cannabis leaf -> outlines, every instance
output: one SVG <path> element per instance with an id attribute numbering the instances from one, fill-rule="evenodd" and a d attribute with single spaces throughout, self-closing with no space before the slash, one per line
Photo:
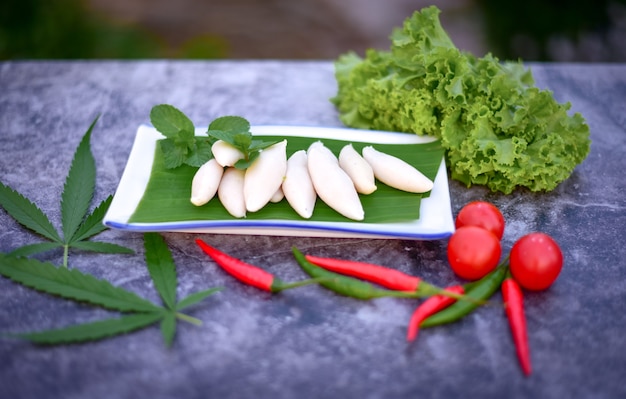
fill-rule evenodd
<path id="1" fill-rule="evenodd" d="M 177 284 L 176 267 L 171 254 L 162 236 L 157 233 L 145 233 L 144 237 L 145 257 L 148 270 L 156 288 L 159 293 L 167 311 L 164 316 L 161 322 L 161 329 L 164 339 L 168 345 L 171 345 L 176 329 L 176 318 L 187 321 L 193 324 L 200 324 L 200 321 L 180 312 L 182 310 L 198 302 L 222 289 L 220 288 L 213 288 L 194 293 L 176 303 L 176 290 Z"/>
<path id="2" fill-rule="evenodd" d="M 88 303 L 113 310 L 123 311 L 156 311 L 159 307 L 129 291 L 113 286 L 108 282 L 74 269 L 59 268 L 50 263 L 27 258 L 18 258 L 5 254 L 0 254 L 0 274 L 26 286 L 65 298 Z"/>
<path id="3" fill-rule="evenodd" d="M 16 282 L 34 289 L 68 299 L 122 312 L 122 316 L 114 318 L 43 331 L 22 333 L 5 333 L 4 336 L 20 338 L 42 344 L 57 344 L 95 340 L 140 329 L 159 322 L 162 335 L 167 346 L 171 346 L 176 332 L 176 320 L 181 319 L 197 325 L 201 324 L 200 320 L 182 313 L 182 310 L 221 290 L 220 287 L 196 292 L 176 303 L 177 280 L 176 269 L 171 253 L 162 237 L 156 233 L 145 233 L 144 238 L 145 256 L 150 276 L 166 307 L 154 304 L 131 292 L 78 270 L 59 267 L 47 262 L 0 253 L 0 274 Z"/>
<path id="4" fill-rule="evenodd" d="M 192 121 L 182 112 L 173 106 L 167 104 L 155 105 L 151 110 L 150 115 L 151 122 L 156 129 L 166 137 L 159 142 L 160 148 L 164 155 L 164 159 L 165 167 L 169 169 L 175 168 L 184 164 L 196 167 L 200 166 L 208 161 L 212 158 L 211 146 L 213 141 L 208 138 L 200 137 L 195 136 L 195 127 Z"/>
<path id="5" fill-rule="evenodd" d="M 92 131 L 99 117 L 96 117 L 83 137 L 76 150 L 64 185 L 64 189 L 61 197 L 61 220 L 63 237 L 59 234 L 46 215 L 32 202 L 16 191 L 0 182 L 0 206 L 19 223 L 52 242 L 35 243 L 15 249 L 11 254 L 17 256 L 28 256 L 62 247 L 64 252 L 63 259 L 63 266 L 67 268 L 69 248 L 73 248 L 81 250 L 106 253 L 116 253 L 129 254 L 134 252 L 130 249 L 116 244 L 101 242 L 85 241 L 106 229 L 102 221 L 111 203 L 112 195 L 97 206 L 91 214 L 87 213 L 94 194 L 96 174 L 95 161 L 91 152 L 90 139 Z"/>
<path id="6" fill-rule="evenodd" d="M 46 331 L 17 334 L 6 334 L 8 335 L 28 340 L 35 343 L 44 344 L 57 344 L 88 341 L 100 339 L 108 336 L 131 332 L 148 326 L 156 322 L 162 316 L 157 313 L 142 313 L 140 314 L 133 314 L 105 320 Z"/>

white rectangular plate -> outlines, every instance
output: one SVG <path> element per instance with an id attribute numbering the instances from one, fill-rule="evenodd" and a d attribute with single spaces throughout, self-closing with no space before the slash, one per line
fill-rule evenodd
<path id="1" fill-rule="evenodd" d="M 303 219 L 295 220 L 257 220 L 235 219 L 222 220 L 172 221 L 157 223 L 128 223 L 130 218 L 141 200 L 150 178 L 157 141 L 164 137 L 151 126 L 141 125 L 138 130 L 127 164 L 110 207 L 104 219 L 104 223 L 107 227 L 129 231 L 142 232 L 154 231 L 161 232 L 182 232 L 228 234 L 328 237 L 352 237 L 429 240 L 444 239 L 450 236 L 454 231 L 454 225 L 451 209 L 447 174 L 444 159 L 440 164 L 430 196 L 421 200 L 420 218 L 409 222 L 393 223 L 333 222 L 308 221 Z M 425 143 L 434 139 L 410 134 L 341 128 L 312 127 L 304 126 L 252 126 L 251 131 L 254 136 L 295 136 L 333 139 L 374 143 L 401 144 Z M 197 128 L 197 135 L 205 133 L 205 129 Z"/>

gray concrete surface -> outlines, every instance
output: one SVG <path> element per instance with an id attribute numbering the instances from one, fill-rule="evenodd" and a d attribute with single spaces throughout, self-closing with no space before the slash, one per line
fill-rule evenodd
<path id="1" fill-rule="evenodd" d="M 563 246 L 566 266 L 554 286 L 545 292 L 527 293 L 525 299 L 534 372 L 529 379 L 521 374 L 502 308 L 484 307 L 460 323 L 422 332 L 415 345 L 405 344 L 405 327 L 417 301 L 390 299 L 360 302 L 311 286 L 273 296 L 240 284 L 206 259 L 193 242 L 196 234 L 164 233 L 178 267 L 180 297 L 212 286 L 224 286 L 226 290 L 189 310 L 191 315 L 203 321 L 202 327 L 181 323 L 172 349 L 165 349 L 158 327 L 93 343 L 46 348 L 11 339 L 0 338 L 0 398 L 38 398 L 134 398 L 360 398 L 617 398 L 626 396 L 626 349 L 624 307 L 626 296 L 623 235 L 626 218 L 624 171 L 626 71 L 625 65 L 532 64 L 538 86 L 552 90 L 559 102 L 571 101 L 573 111 L 582 112 L 591 129 L 592 151 L 570 178 L 549 194 L 534 194 L 521 190 L 509 195 L 492 194 L 478 186 L 469 189 L 451 180 L 450 189 L 454 214 L 470 200 L 487 199 L 501 208 L 508 222 L 503 243 L 508 249 L 519 236 L 533 230 L 548 232 Z M 59 226 L 59 197 L 74 149 L 96 114 L 102 114 L 91 139 L 97 167 L 96 203 L 115 192 L 139 124 L 147 122 L 151 107 L 161 102 L 176 105 L 200 125 L 225 114 L 242 115 L 255 124 L 290 124 L 342 126 L 329 99 L 337 90 L 331 61 L 285 62 L 185 62 L 181 61 L 109 62 L 0 62 L 0 149 L 0 180 L 30 198 Z M 318 254 L 389 264 L 441 286 L 458 282 L 446 264 L 445 241 L 382 240 L 210 235 L 200 236 L 230 254 L 266 268 L 287 281 L 305 278 L 290 256 L 291 245 Z M 41 294 L 0 277 L 0 331 L 32 331 L 105 318 L 111 313 Z M 128 257 L 73 252 L 69 265 L 158 302 L 143 259 L 142 236 L 136 233 L 108 230 L 97 238 L 133 248 L 137 253 Z M 0 210 L 0 251 L 7 252 L 24 244 L 42 241 Z M 38 257 L 59 265 L 63 254 L 51 251 Z"/>

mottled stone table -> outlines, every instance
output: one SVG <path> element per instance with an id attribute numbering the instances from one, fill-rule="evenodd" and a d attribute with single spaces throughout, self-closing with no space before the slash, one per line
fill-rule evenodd
<path id="1" fill-rule="evenodd" d="M 227 289 L 195 306 L 190 313 L 203 321 L 202 327 L 181 323 L 173 347 L 166 350 L 158 326 L 93 343 L 51 347 L 42 347 L 11 339 L 0 339 L 0 398 L 317 398 L 482 397 L 618 398 L 626 396 L 626 246 L 622 243 L 626 224 L 626 156 L 626 65 L 532 64 L 537 85 L 552 90 L 559 102 L 571 101 L 573 111 L 582 112 L 590 126 L 593 143 L 589 157 L 554 192 L 533 194 L 520 189 L 510 195 L 493 194 L 480 187 L 468 188 L 450 181 L 453 213 L 471 200 L 486 199 L 500 206 L 508 222 L 503 244 L 507 248 L 524 233 L 539 229 L 554 236 L 565 250 L 565 267 L 557 283 L 547 291 L 527 294 L 526 301 L 534 374 L 526 379 L 519 369 L 503 310 L 486 306 L 460 323 L 423 331 L 415 345 L 405 343 L 405 327 L 416 301 L 385 298 L 366 303 L 334 295 L 314 285 L 273 296 L 239 284 L 200 254 L 190 233 L 163 234 L 178 265 L 180 296 L 219 284 Z M 114 193 L 128 157 L 138 124 L 148 122 L 150 107 L 161 102 L 176 105 L 201 126 L 219 115 L 242 115 L 255 124 L 288 124 L 342 126 L 329 99 L 336 91 L 332 62 L 254 62 L 111 61 L 105 62 L 0 62 L 0 180 L 30 198 L 59 225 L 59 198 L 73 152 L 92 119 L 101 114 L 91 139 L 98 172 L 95 203 Z M 321 254 L 385 263 L 443 285 L 457 281 L 446 265 L 445 241 L 307 238 L 256 236 L 203 235 L 218 247 L 249 262 L 264 265 L 287 281 L 305 277 L 289 255 L 292 245 Z M 110 312 L 42 294 L 0 277 L 0 331 L 26 331 L 63 326 L 108 317 Z M 158 301 L 143 259 L 142 235 L 109 229 L 97 238 L 133 248 L 137 254 L 126 256 L 72 252 L 69 265 Z M 4 252 L 39 240 L 0 209 L 0 250 Z M 59 264 L 63 253 L 49 252 L 37 258 Z"/>

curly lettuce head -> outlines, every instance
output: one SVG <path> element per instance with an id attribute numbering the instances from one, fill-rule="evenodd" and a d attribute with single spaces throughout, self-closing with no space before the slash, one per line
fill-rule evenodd
<path id="1" fill-rule="evenodd" d="M 520 185 L 534 191 L 550 191 L 569 176 L 577 165 L 585 159 L 590 149 L 589 129 L 580 113 L 569 116 L 570 103 L 558 104 L 551 92 L 536 88 L 530 71 L 520 63 L 509 62 L 503 63 L 489 54 L 480 59 L 456 48 L 439 22 L 439 9 L 432 6 L 415 13 L 405 21 L 403 28 L 393 31 L 390 51 L 367 50 L 364 59 L 353 53 L 344 54 L 335 62 L 335 74 L 338 85 L 338 94 L 331 100 L 339 110 L 341 121 L 350 127 L 407 132 L 436 136 L 441 139 L 452 177 L 470 186 L 474 184 L 485 185 L 494 191 L 509 193 Z"/>

